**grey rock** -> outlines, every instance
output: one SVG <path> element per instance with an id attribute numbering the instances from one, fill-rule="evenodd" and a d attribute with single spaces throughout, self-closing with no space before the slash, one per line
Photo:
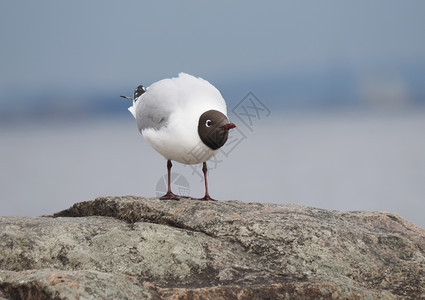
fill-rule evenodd
<path id="1" fill-rule="evenodd" d="M 295 205 L 248 203 L 237 201 L 205 202 L 186 199 L 171 201 L 127 196 L 123 197 L 102 197 L 95 200 L 78 203 L 68 209 L 47 217 L 0 217 L 0 298 L 11 299 L 294 299 L 416 299 L 425 298 L 425 230 L 394 214 L 383 212 L 339 212 Z"/>

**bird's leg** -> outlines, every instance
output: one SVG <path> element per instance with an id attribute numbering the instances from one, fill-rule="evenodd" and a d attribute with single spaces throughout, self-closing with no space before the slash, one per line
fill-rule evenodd
<path id="1" fill-rule="evenodd" d="M 199 198 L 198 200 L 207 201 L 218 201 L 210 197 L 208 190 L 207 173 L 207 166 L 206 162 L 203 162 L 203 166 L 202 170 L 204 175 L 205 187 L 205 196 L 203 198 Z"/>
<path id="2" fill-rule="evenodd" d="M 181 197 L 171 192 L 171 169 L 172 165 L 171 160 L 168 160 L 167 162 L 168 180 L 168 189 L 166 194 L 159 198 L 162 200 L 179 200 L 180 198 Z"/>

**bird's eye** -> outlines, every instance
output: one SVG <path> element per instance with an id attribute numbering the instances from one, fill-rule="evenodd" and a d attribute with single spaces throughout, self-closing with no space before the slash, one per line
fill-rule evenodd
<path id="1" fill-rule="evenodd" d="M 207 126 L 205 127 L 210 127 L 212 125 L 212 121 L 211 120 L 207 120 L 205 124 Z"/>

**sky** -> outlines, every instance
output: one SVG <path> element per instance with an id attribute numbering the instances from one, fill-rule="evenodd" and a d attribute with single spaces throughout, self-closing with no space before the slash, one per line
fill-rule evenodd
<path id="1" fill-rule="evenodd" d="M 119 95 L 131 95 L 137 84 L 149 85 L 155 81 L 185 72 L 207 79 L 220 89 L 227 102 L 230 116 L 248 138 L 217 168 L 210 171 L 211 181 L 217 198 L 308 205 L 329 209 L 352 210 L 384 210 L 398 213 L 424 227 L 425 165 L 423 137 L 425 112 L 411 103 L 425 103 L 425 22 L 423 1 L 192 1 L 0 1 L 0 192 L 1 214 L 40 215 L 57 211 L 75 203 L 107 194 L 154 196 L 156 184 L 165 171 L 164 161 L 143 140 Z M 254 131 L 246 128 L 232 110 L 252 91 L 271 113 Z M 188 179 L 193 194 L 202 194 L 202 185 L 190 167 L 177 166 L 175 170 Z M 318 102 L 325 109 L 318 114 L 307 109 L 293 113 L 280 104 L 291 101 L 309 107 Z M 366 110 L 334 111 L 341 103 L 352 104 L 357 101 L 367 106 Z M 109 109 L 116 112 L 83 119 L 78 116 L 104 110 L 110 101 L 119 101 Z"/>
<path id="2" fill-rule="evenodd" d="M 205 77 L 214 82 L 238 81 L 244 79 L 269 77 L 275 74 L 288 73 L 294 75 L 301 73 L 340 67 L 366 72 L 383 73 L 405 64 L 425 64 L 425 48 L 423 12 L 425 8 L 424 1 L 322 1 L 318 2 L 302 1 L 142 1 L 41 1 L 37 2 L 3 1 L 0 5 L 0 38 L 2 46 L 0 51 L 0 95 L 18 95 L 30 91 L 60 89 L 64 92 L 78 90 L 112 89 L 116 87 L 133 87 L 141 81 L 151 83 L 163 78 L 173 76 L 182 71 Z"/>

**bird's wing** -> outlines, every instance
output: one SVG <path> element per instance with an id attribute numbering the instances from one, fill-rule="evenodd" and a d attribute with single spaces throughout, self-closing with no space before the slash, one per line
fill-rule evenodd
<path id="1" fill-rule="evenodd" d="M 200 115 L 207 110 L 214 109 L 219 110 L 226 115 L 226 104 L 219 91 L 207 81 L 181 72 L 177 78 L 163 79 L 153 84 L 140 96 L 136 102 L 136 113 L 138 126 L 140 131 L 149 128 L 158 129 L 166 125 L 173 113 L 179 114 L 183 111 L 186 112 L 186 118 L 195 119 L 196 125 Z"/>
<path id="2" fill-rule="evenodd" d="M 141 95 L 136 103 L 136 112 L 138 127 L 140 131 L 148 128 L 159 129 L 167 124 L 171 114 L 176 108 L 178 104 L 178 99 L 179 95 L 178 88 L 170 79 L 165 79 L 151 85 L 146 92 Z"/>

